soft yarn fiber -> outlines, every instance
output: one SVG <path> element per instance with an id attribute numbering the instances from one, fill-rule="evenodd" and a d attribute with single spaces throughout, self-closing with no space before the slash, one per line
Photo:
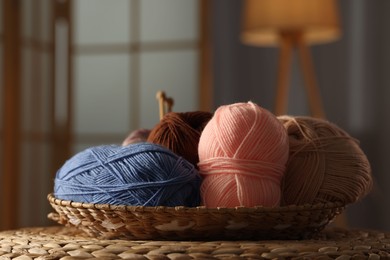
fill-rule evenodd
<path id="1" fill-rule="evenodd" d="M 361 198 L 369 192 L 372 186 L 372 180 L 370 164 L 366 156 L 360 147 L 358 141 L 352 137 L 342 129 L 334 124 L 323 119 L 301 116 L 297 117 L 289 116 L 279 116 L 278 118 L 284 125 L 287 130 L 289 137 L 290 154 L 285 175 L 282 186 L 283 197 L 282 204 L 285 205 L 311 203 L 342 202 L 346 204 L 355 202 Z"/>
<path id="2" fill-rule="evenodd" d="M 220 107 L 215 111 L 214 115 L 202 132 L 199 143 L 199 170 L 204 179 L 200 189 L 203 203 L 206 207 L 267 206 L 271 207 L 278 206 L 281 198 L 280 182 L 285 170 L 285 164 L 288 158 L 288 138 L 286 130 L 278 119 L 271 112 L 251 102 L 246 103 L 237 103 Z"/>
<path id="3" fill-rule="evenodd" d="M 127 137 L 123 140 L 122 144 L 123 146 L 128 145 L 134 143 L 142 142 L 146 142 L 148 137 L 150 133 L 150 131 L 149 129 L 139 128 L 141 129 L 137 129 L 130 132 Z"/>
<path id="4" fill-rule="evenodd" d="M 197 111 L 187 112 L 179 113 L 173 112 L 167 113 L 151 131 L 147 140 L 149 142 L 159 144 L 169 149 L 178 155 L 183 157 L 197 167 L 197 164 L 199 160 L 198 153 L 198 145 L 200 136 L 205 126 L 212 116 L 211 112 Z"/>
<path id="5" fill-rule="evenodd" d="M 89 148 L 77 154 L 68 160 L 58 171 L 55 178 L 54 195 L 60 199 L 89 203 L 123 205 L 144 206 L 197 206 L 201 203 L 199 191 L 201 178 L 193 165 L 164 147 L 150 143 L 142 142 L 125 146 L 111 145 L 105 145 Z"/>

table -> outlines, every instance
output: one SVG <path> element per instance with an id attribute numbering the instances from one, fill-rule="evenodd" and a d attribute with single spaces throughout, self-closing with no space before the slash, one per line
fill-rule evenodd
<path id="1" fill-rule="evenodd" d="M 377 259 L 390 258 L 390 233 L 372 230 L 354 230 L 335 228 L 327 228 L 310 240 L 273 240 L 251 241 L 159 241 L 107 240 L 89 237 L 77 229 L 63 226 L 54 226 L 50 227 L 39 227 L 25 228 L 0 232 L 0 259 L 15 259 L 19 260 L 40 259 L 59 259 L 63 260 L 78 259 L 160 259 L 254 259 Z"/>

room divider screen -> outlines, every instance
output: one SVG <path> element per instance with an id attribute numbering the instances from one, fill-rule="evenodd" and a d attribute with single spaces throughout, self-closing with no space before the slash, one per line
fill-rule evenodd
<path id="1" fill-rule="evenodd" d="M 100 0 L 0 0 L 0 75 L 1 79 L 0 138 L 0 196 L 0 230 L 23 226 L 50 224 L 45 215 L 51 210 L 45 196 L 52 190 L 55 171 L 71 156 L 84 148 L 101 144 L 120 143 L 130 131 L 139 128 L 152 128 L 158 121 L 158 106 L 155 97 L 157 91 L 162 90 L 175 99 L 174 111 L 210 110 L 210 82 L 209 78 L 210 58 L 208 25 L 209 5 L 207 1 L 155 0 L 118 0 L 114 1 Z"/>

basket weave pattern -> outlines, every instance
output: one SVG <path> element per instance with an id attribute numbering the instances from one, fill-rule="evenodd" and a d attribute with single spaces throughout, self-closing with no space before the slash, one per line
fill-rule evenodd
<path id="1" fill-rule="evenodd" d="M 68 259 L 137 259 L 141 260 L 162 259 L 170 260 L 189 259 L 271 259 L 375 259 L 390 259 L 390 233 L 376 231 L 333 229 L 326 229 L 313 239 L 309 240 L 299 240 L 281 241 L 277 240 L 251 241 L 153 241 L 105 240 L 87 237 L 79 230 L 75 228 L 57 227 L 38 228 L 37 227 L 0 232 L 0 259 Z"/>
<path id="2" fill-rule="evenodd" d="M 344 209 L 344 205 L 340 203 L 330 203 L 310 205 L 280 207 L 276 208 L 255 207 L 251 208 L 239 207 L 235 208 L 173 207 L 118 206 L 105 204 L 92 204 L 60 200 L 49 194 L 48 199 L 56 213 L 50 213 L 49 218 L 63 225 L 77 227 L 93 237 L 106 238 L 169 240 L 214 240 L 275 239 L 302 239 L 309 238 L 323 229 L 337 215 Z"/>

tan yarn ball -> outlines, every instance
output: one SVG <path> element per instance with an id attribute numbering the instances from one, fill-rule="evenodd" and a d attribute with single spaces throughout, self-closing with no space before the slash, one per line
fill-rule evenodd
<path id="1" fill-rule="evenodd" d="M 370 164 L 365 154 L 360 147 L 358 141 L 336 125 L 325 120 L 311 117 L 305 117 L 279 116 L 278 118 L 283 124 L 287 130 L 289 137 L 289 158 L 282 186 L 282 205 L 297 205 L 339 201 L 345 204 L 349 204 L 357 201 L 366 195 L 372 188 L 372 177 Z"/>

